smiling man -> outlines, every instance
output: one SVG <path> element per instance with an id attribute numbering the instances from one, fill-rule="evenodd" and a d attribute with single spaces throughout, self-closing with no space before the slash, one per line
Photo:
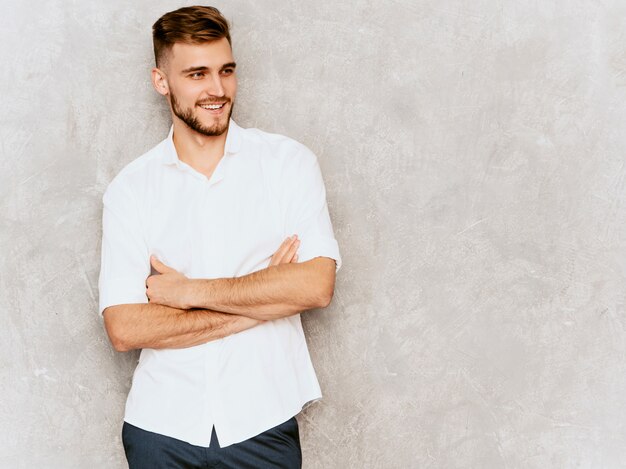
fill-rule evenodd
<path id="1" fill-rule="evenodd" d="M 169 102 L 173 125 L 166 139 L 121 170 L 104 193 L 102 260 L 100 276 L 100 311 L 110 340 L 117 351 L 142 349 L 126 405 L 122 437 L 130 468 L 195 467 L 254 468 L 261 467 L 294 468 L 302 465 L 296 416 L 306 404 L 322 397 L 308 351 L 298 313 L 328 306 L 333 296 L 336 273 L 342 262 L 329 217 L 323 180 L 316 156 L 303 145 L 285 136 L 239 127 L 231 118 L 238 85 L 228 23 L 216 8 L 187 7 L 165 14 L 152 26 L 156 66 L 152 71 L 153 88 Z"/>

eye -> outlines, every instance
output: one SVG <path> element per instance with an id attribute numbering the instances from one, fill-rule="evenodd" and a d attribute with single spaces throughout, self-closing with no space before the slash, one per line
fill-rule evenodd
<path id="1" fill-rule="evenodd" d="M 235 70 L 231 68 L 227 68 L 227 69 L 222 70 L 222 74 L 227 75 L 231 75 L 234 71 Z"/>
<path id="2" fill-rule="evenodd" d="M 202 72 L 195 72 L 189 75 L 192 79 L 199 79 L 203 77 L 204 75 L 204 73 Z"/>

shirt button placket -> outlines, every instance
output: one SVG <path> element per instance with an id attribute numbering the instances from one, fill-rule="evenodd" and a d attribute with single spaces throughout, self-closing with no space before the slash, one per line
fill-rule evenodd
<path id="1" fill-rule="evenodd" d="M 216 415 L 215 411 L 216 407 L 215 403 L 217 392 L 217 370 L 218 366 L 217 359 L 220 345 L 219 340 L 211 343 L 205 349 L 204 375 L 206 394 L 206 426 L 207 436 L 210 440 L 212 427 L 215 425 Z M 203 278 L 207 278 L 206 271 L 211 272 L 210 260 L 211 244 L 212 240 L 210 234 L 211 232 L 209 224 L 211 219 L 211 198 L 212 186 L 211 182 L 208 178 L 204 178 L 202 185 L 202 195 L 200 199 L 199 209 L 196 215 L 199 221 L 201 235 L 200 244 L 202 246 L 199 253 L 202 264 Z"/>

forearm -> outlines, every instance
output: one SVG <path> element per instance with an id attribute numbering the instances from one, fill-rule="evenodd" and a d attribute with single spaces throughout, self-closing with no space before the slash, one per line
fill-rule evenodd
<path id="1" fill-rule="evenodd" d="M 132 304 L 118 305 L 107 308 L 104 312 L 104 319 L 107 332 L 112 343 L 116 350 L 123 351 L 145 348 L 185 348 L 215 340 L 251 328 L 261 322 L 244 316 L 223 313 L 204 309 L 183 310 L 153 303 L 147 304 Z"/>
<path id="2" fill-rule="evenodd" d="M 335 262 L 330 258 L 317 258 L 300 264 L 285 264 L 269 267 L 241 277 L 205 280 L 204 279 L 191 280 L 191 306 L 210 309 L 227 313 L 242 315 L 252 318 L 267 320 L 280 318 L 306 310 L 328 306 L 332 297 L 335 278 Z"/>

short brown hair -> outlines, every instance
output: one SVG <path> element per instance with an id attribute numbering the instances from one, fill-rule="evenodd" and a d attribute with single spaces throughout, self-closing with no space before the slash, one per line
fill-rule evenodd
<path id="1" fill-rule="evenodd" d="M 198 44 L 226 38 L 232 47 L 228 22 L 217 8 L 209 6 L 189 6 L 162 15 L 153 25 L 153 43 L 156 66 L 159 67 L 164 61 L 166 55 L 176 43 Z"/>

